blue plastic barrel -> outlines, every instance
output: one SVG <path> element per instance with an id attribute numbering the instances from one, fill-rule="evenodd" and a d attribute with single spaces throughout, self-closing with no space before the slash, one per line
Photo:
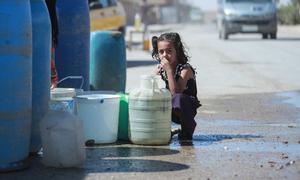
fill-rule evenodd
<path id="1" fill-rule="evenodd" d="M 87 0 L 57 0 L 57 7 L 59 19 L 59 28 L 58 45 L 56 51 L 56 56 L 55 61 L 59 80 L 60 80 L 68 76 L 82 76 L 84 79 L 83 89 L 88 91 L 89 87 L 89 52 L 90 30 L 90 24 L 88 2 Z M 81 84 L 81 79 L 68 79 L 57 85 L 60 87 L 79 88 Z"/>
<path id="2" fill-rule="evenodd" d="M 112 90 L 118 92 L 124 92 L 126 84 L 126 52 L 124 36 L 120 32 L 116 31 L 96 31 L 91 33 L 90 56 L 90 80 L 91 90 Z"/>
<path id="3" fill-rule="evenodd" d="M 41 120 L 47 112 L 49 103 L 50 95 L 50 60 L 51 52 L 50 54 L 51 46 L 51 24 L 49 14 L 44 0 L 30 0 L 31 4 L 32 22 L 32 38 L 33 42 L 32 57 L 32 66 L 33 70 L 32 75 L 32 116 L 31 137 L 30 152 L 38 152 L 41 147 L 41 141 L 39 124 Z"/>
<path id="4" fill-rule="evenodd" d="M 28 157 L 30 140 L 31 113 L 32 101 L 32 30 L 30 6 L 29 0 L 0 0 L 0 68 L 0 87 L 1 91 L 0 96 L 0 171 L 4 172 L 23 168 L 26 164 L 24 160 Z"/>

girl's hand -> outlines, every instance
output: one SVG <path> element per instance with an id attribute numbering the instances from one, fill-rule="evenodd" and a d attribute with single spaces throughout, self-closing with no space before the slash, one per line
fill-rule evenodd
<path id="1" fill-rule="evenodd" d="M 172 71 L 172 70 L 171 66 L 169 62 L 166 58 L 162 58 L 160 63 L 162 68 L 167 72 Z"/>
<path id="2" fill-rule="evenodd" d="M 159 63 L 155 69 L 154 73 L 155 75 L 159 75 L 162 68 L 160 64 Z"/>

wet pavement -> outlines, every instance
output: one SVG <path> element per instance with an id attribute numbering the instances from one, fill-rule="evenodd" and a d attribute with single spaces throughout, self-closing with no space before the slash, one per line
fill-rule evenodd
<path id="1" fill-rule="evenodd" d="M 128 142 L 118 142 L 114 144 L 102 145 L 86 148 L 87 158 L 84 167 L 65 169 L 48 168 L 42 165 L 42 156 L 31 157 L 29 168 L 23 171 L 0 174 L 0 180 L 21 179 L 73 179 L 152 179 L 202 179 L 206 180 L 223 179 L 283 179 L 300 180 L 300 99 L 299 58 L 299 41 L 300 34 L 286 34 L 279 32 L 279 41 L 262 41 L 260 37 L 250 35 L 245 38 L 238 35 L 228 42 L 218 41 L 215 29 L 211 26 L 184 26 L 183 30 L 175 27 L 175 31 L 180 31 L 189 46 L 193 59 L 192 63 L 197 69 L 198 96 L 203 106 L 199 110 L 196 118 L 197 124 L 193 141 L 178 141 L 176 134 L 167 146 L 148 146 L 134 145 Z M 127 73 L 127 92 L 138 85 L 138 77 L 146 72 L 152 72 L 155 63 L 151 58 L 150 53 L 139 50 L 127 51 L 128 62 Z"/>
<path id="2" fill-rule="evenodd" d="M 214 99 L 203 99 L 203 103 L 208 105 L 199 109 L 197 120 L 197 126 L 193 141 L 178 141 L 176 134 L 168 145 L 162 146 L 148 146 L 134 145 L 127 142 L 118 142 L 114 144 L 102 145 L 87 148 L 87 159 L 85 164 L 82 168 L 60 169 L 43 167 L 40 156 L 32 158 L 30 168 L 24 171 L 1 174 L 0 179 L 166 179 L 170 178 L 175 179 L 296 179 L 300 178 L 300 113 L 296 99 L 300 97 L 300 92 L 288 92 L 284 93 L 272 93 L 224 96 Z"/>

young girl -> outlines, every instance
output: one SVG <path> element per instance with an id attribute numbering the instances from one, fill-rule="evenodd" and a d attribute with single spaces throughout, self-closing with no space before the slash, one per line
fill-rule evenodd
<path id="1" fill-rule="evenodd" d="M 152 39 L 153 49 L 152 53 L 152 57 L 158 61 L 159 63 L 156 73 L 161 76 L 164 81 L 172 96 L 172 120 L 174 123 L 181 124 L 181 130 L 179 131 L 178 138 L 182 140 L 191 140 L 193 136 L 194 131 L 196 124 L 194 118 L 197 112 L 197 108 L 201 106 L 201 105 L 197 97 L 197 89 L 195 75 L 195 71 L 193 67 L 188 63 L 189 58 L 181 41 L 181 39 L 178 33 L 165 33 L 157 37 L 155 35 Z"/>

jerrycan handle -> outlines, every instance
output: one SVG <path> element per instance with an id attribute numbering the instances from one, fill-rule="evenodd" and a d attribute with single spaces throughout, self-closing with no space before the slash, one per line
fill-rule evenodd
<path id="1" fill-rule="evenodd" d="M 156 76 L 152 76 L 151 80 L 152 86 L 152 91 L 154 94 L 155 89 L 159 89 L 157 77 Z"/>
<path id="2" fill-rule="evenodd" d="M 156 83 L 157 85 L 156 79 L 152 76 L 142 76 L 141 87 L 141 89 L 147 89 L 151 90 L 150 89 L 154 92 L 154 91 L 157 86 Z"/>
<path id="3" fill-rule="evenodd" d="M 152 91 L 154 94 L 155 84 L 155 80 L 152 76 L 151 80 L 152 86 Z"/>

